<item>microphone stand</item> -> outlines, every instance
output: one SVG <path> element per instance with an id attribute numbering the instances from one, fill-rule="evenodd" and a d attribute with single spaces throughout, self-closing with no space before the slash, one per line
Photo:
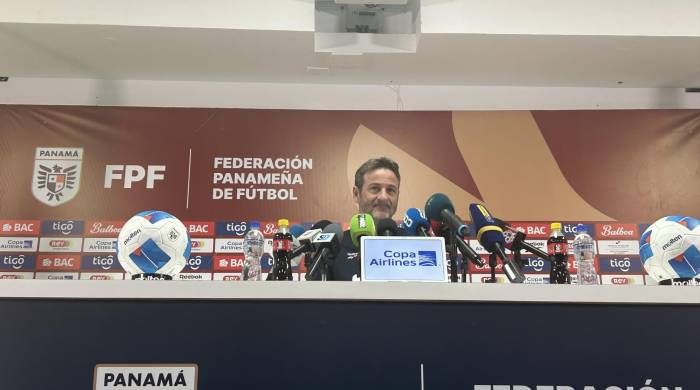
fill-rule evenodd
<path id="1" fill-rule="evenodd" d="M 448 252 L 450 261 L 450 282 L 454 283 L 458 282 L 457 265 L 457 254 L 456 239 L 455 235 L 452 231 L 448 231 L 444 236 L 446 239 L 446 248 Z"/>
<path id="2" fill-rule="evenodd" d="M 497 283 L 496 274 L 497 261 L 497 257 L 496 253 L 491 253 L 489 256 L 489 266 L 491 274 L 491 278 L 490 279 L 487 283 Z"/>

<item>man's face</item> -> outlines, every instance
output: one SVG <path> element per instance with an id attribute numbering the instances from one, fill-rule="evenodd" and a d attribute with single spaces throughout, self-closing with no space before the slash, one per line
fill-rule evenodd
<path id="1" fill-rule="evenodd" d="M 369 213 L 376 220 L 392 217 L 396 211 L 399 195 L 399 181 L 395 175 L 390 169 L 381 168 L 365 173 L 364 182 L 362 188 L 353 187 L 353 195 L 354 199 L 358 204 L 359 213 Z"/>

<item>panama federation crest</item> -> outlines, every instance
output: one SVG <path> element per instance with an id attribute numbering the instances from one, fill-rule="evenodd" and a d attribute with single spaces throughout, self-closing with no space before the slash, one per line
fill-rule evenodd
<path id="1" fill-rule="evenodd" d="M 67 202 L 75 197 L 79 189 L 83 148 L 36 148 L 32 185 L 32 192 L 35 198 L 46 205 L 53 206 L 57 206 Z"/>

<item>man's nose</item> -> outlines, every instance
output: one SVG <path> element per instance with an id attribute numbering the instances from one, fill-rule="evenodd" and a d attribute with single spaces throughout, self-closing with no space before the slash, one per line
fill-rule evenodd
<path id="1" fill-rule="evenodd" d="M 389 199 L 389 196 L 386 190 L 387 189 L 381 189 L 377 195 L 377 198 L 380 199 L 385 200 Z"/>

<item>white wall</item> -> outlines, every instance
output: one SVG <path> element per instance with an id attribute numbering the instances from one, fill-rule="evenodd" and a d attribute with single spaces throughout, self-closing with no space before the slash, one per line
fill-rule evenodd
<path id="1" fill-rule="evenodd" d="M 421 0 L 422 33 L 530 34 L 579 35 L 667 36 L 700 36 L 700 0 Z M 41 23 L 218 28 L 268 30 L 314 31 L 314 0 L 74 0 L 0 0 L 0 23 Z"/>
<path id="2" fill-rule="evenodd" d="M 615 109 L 700 108 L 700 93 L 686 93 L 679 89 L 621 88 L 560 88 L 546 87 L 402 86 L 368 85 L 331 85 L 152 81 L 127 81 L 43 78 L 11 78 L 8 82 L 0 83 L 0 104 L 80 105 L 119 106 L 196 107 L 272 108 L 285 109 L 362 110 L 473 110 L 562 109 Z"/>

